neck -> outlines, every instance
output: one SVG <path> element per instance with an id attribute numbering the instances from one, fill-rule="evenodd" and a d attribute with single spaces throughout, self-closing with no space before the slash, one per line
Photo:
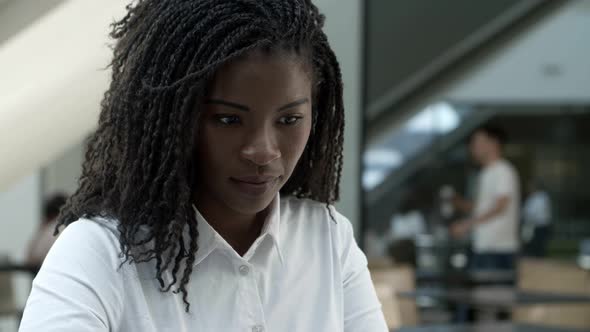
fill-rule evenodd
<path id="1" fill-rule="evenodd" d="M 243 256 L 260 234 L 266 217 L 266 210 L 256 214 L 242 214 L 229 208 L 223 204 L 209 197 L 209 198 L 199 196 L 195 201 L 195 205 L 199 211 L 209 224 L 239 255 Z"/>
<path id="2" fill-rule="evenodd" d="M 490 154 L 486 160 L 484 160 L 483 165 L 484 167 L 492 164 L 501 159 L 501 155 L 500 154 L 492 153 L 494 154 Z"/>

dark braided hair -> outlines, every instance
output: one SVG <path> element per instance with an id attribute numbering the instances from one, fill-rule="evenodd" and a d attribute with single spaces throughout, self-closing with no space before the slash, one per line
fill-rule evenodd
<path id="1" fill-rule="evenodd" d="M 198 247 L 197 223 L 191 200 L 198 184 L 194 174 L 199 162 L 195 156 L 195 134 L 199 119 L 198 101 L 205 97 L 207 87 L 216 71 L 224 64 L 256 50 L 295 54 L 309 65 L 313 78 L 312 130 L 306 147 L 291 177 L 281 190 L 281 194 L 312 199 L 329 205 L 338 199 L 342 162 L 344 116 L 341 75 L 339 65 L 323 31 L 324 17 L 309 0 L 137 0 L 128 5 L 126 17 L 112 24 L 111 36 L 115 41 L 111 83 L 101 103 L 101 111 L 97 131 L 89 138 L 78 189 L 68 200 L 59 217 L 59 225 L 67 225 L 81 218 L 103 217 L 116 219 L 124 263 L 155 261 L 157 279 L 163 292 L 175 287 L 174 293 L 181 292 L 188 313 L 187 288 Z M 171 268 L 172 280 L 166 284 L 162 274 Z"/>

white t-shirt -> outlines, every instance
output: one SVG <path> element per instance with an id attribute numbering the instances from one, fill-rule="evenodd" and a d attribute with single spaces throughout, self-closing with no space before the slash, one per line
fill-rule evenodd
<path id="1" fill-rule="evenodd" d="M 526 200 L 523 207 L 523 219 L 526 224 L 530 224 L 536 226 L 546 226 L 550 224 L 552 215 L 551 202 L 549 195 L 543 191 L 536 191 L 529 196 Z"/>
<path id="2" fill-rule="evenodd" d="M 520 192 L 518 174 L 512 165 L 504 159 L 501 159 L 484 168 L 479 176 L 477 193 L 474 213 L 476 218 L 488 212 L 495 206 L 498 199 L 505 196 L 509 197 L 509 202 L 507 207 L 503 212 L 484 223 L 476 226 L 474 230 L 474 251 L 478 253 L 508 253 L 518 251 L 518 228 L 520 197 Z"/>
<path id="3" fill-rule="evenodd" d="M 119 269 L 121 260 L 115 221 L 97 218 L 93 220 L 82 219 L 68 226 L 52 248 L 33 284 L 19 332 L 138 331 L 144 332 L 181 331 L 217 332 L 228 331 L 260 332 L 265 331 L 295 332 L 326 331 L 388 331 L 368 270 L 366 258 L 355 242 L 351 225 L 347 219 L 331 208 L 336 222 L 330 218 L 325 205 L 314 201 L 289 198 L 280 199 L 277 194 L 260 236 L 243 257 L 237 254 L 221 236 L 197 213 L 199 236 L 199 247 L 190 281 L 187 287 L 191 313 L 187 313 L 180 293 L 160 292 L 155 275 L 155 263 L 125 264 Z M 168 271 L 163 274 L 166 281 L 171 281 L 172 274 Z"/>

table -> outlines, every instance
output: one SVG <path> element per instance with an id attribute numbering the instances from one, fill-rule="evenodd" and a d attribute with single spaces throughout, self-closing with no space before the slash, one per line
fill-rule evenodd
<path id="1" fill-rule="evenodd" d="M 516 277 L 516 272 L 509 270 L 488 270 L 466 271 L 422 271 L 418 270 L 416 273 L 416 280 L 418 284 L 431 283 L 442 283 L 450 285 L 485 285 L 508 284 L 514 284 Z"/>
<path id="2" fill-rule="evenodd" d="M 25 264 L 10 262 L 1 262 L 0 265 L 0 273 L 15 272 L 29 273 L 31 276 L 35 276 L 38 272 L 40 268 L 40 266 L 33 266 Z"/>
<path id="3" fill-rule="evenodd" d="M 518 324 L 507 322 L 490 322 L 492 323 L 468 324 L 455 324 L 435 325 L 416 327 L 405 327 L 391 331 L 393 332 L 580 332 L 580 330 L 554 327 L 547 327 L 525 324 Z"/>
<path id="4" fill-rule="evenodd" d="M 478 286 L 480 287 L 468 288 L 434 289 L 421 289 L 411 292 L 397 292 L 400 297 L 416 299 L 420 297 L 427 297 L 454 303 L 468 305 L 476 307 L 510 309 L 517 306 L 541 304 L 570 304 L 581 303 L 590 304 L 590 295 L 582 295 L 519 290 L 513 287 L 507 286 Z"/>

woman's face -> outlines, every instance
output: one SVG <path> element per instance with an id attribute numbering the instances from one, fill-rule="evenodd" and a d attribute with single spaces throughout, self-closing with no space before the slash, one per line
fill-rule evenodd
<path id="1" fill-rule="evenodd" d="M 309 72 L 303 63 L 290 56 L 267 55 L 257 51 L 247 57 L 227 64 L 217 72 L 204 100 L 198 128 L 197 161 L 199 166 L 197 197 L 199 205 L 213 204 L 221 208 L 246 215 L 258 213 L 268 206 L 282 186 L 287 182 L 303 152 L 310 134 L 312 119 L 312 85 Z"/>

